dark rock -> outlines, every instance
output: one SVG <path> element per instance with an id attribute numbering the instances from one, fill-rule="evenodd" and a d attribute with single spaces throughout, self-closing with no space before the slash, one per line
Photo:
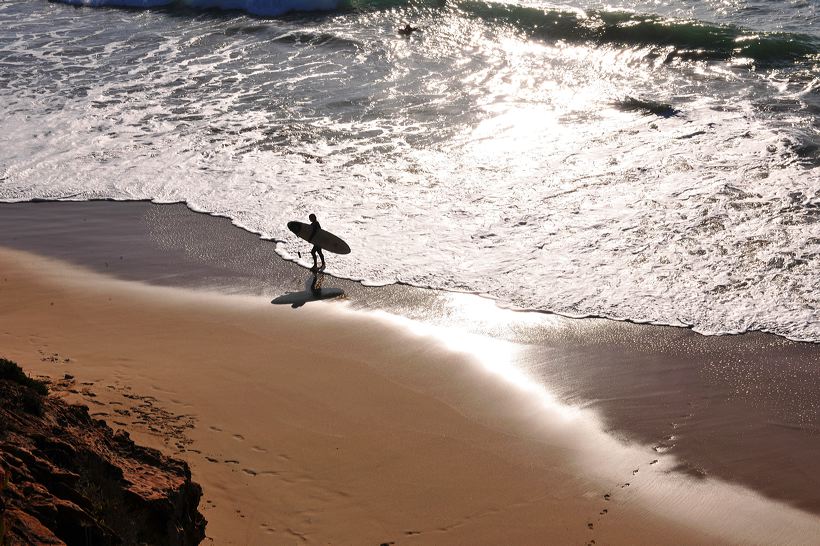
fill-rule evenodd
<path id="1" fill-rule="evenodd" d="M 8 544 L 195 545 L 203 541 L 206 521 L 197 510 L 202 488 L 191 480 L 190 470 L 186 463 L 167 457 L 158 451 L 136 445 L 126 433 L 114 433 L 104 422 L 91 418 L 86 407 L 69 405 L 61 400 L 38 394 L 30 386 L 10 380 L 0 379 L 0 533 L 5 522 Z M 2 487 L 5 473 L 7 485 Z"/>

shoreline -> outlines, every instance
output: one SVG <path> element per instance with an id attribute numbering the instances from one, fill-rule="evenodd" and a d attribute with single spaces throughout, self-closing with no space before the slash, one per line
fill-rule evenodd
<path id="1" fill-rule="evenodd" d="M 399 289 L 440 292 L 455 294 L 464 294 L 481 298 L 491 302 L 500 309 L 520 313 L 530 313 L 554 316 L 569 320 L 601 320 L 640 326 L 653 326 L 685 329 L 706 337 L 740 336 L 752 334 L 770 335 L 790 342 L 816 345 L 820 346 L 820 340 L 798 339 L 764 329 L 722 332 L 718 334 L 706 334 L 699 331 L 691 324 L 681 322 L 677 324 L 649 321 L 595 314 L 583 315 L 573 315 L 546 309 L 522 308 L 496 298 L 489 294 L 475 291 L 417 285 L 400 280 L 384 284 L 369 284 L 365 280 L 325 273 L 327 277 L 346 283 L 352 283 L 364 289 L 383 289 L 393 287 Z M 232 227 L 256 238 L 262 244 L 276 244 L 283 241 L 265 236 L 242 225 L 229 216 L 194 208 L 187 201 L 159 202 L 148 199 L 125 199 L 97 198 L 78 201 L 59 199 L 36 198 L 28 201 L 0 201 L 0 208 L 12 206 L 25 206 L 41 204 L 126 204 L 140 204 L 152 207 L 182 207 L 194 215 L 199 215 L 221 222 L 227 222 Z M 291 259 L 276 253 L 284 266 L 294 266 L 307 273 L 309 270 L 308 265 L 300 263 L 298 259 Z"/>
<path id="2" fill-rule="evenodd" d="M 180 244 L 166 245 L 171 239 L 160 235 L 150 249 L 124 214 L 132 205 L 116 206 L 108 222 L 101 220 L 96 205 L 78 204 L 69 216 L 49 219 L 42 211 L 23 206 L 31 214 L 27 219 L 0 217 L 0 224 L 13 224 L 20 233 L 33 226 L 36 219 L 37 231 L 17 244 L 31 246 L 31 240 L 45 240 L 54 247 L 50 252 L 70 255 L 90 267 L 104 254 L 106 244 L 125 254 L 124 265 L 109 260 L 109 267 L 95 267 L 111 273 L 107 276 L 27 255 L 21 259 L 44 264 L 34 268 L 35 279 L 51 276 L 54 286 L 65 286 L 68 277 L 89 294 L 100 290 L 92 285 L 116 287 L 112 292 L 119 300 L 124 293 L 167 293 L 169 301 L 185 300 L 183 307 L 195 306 L 198 300 L 223 301 L 224 305 L 207 307 L 209 315 L 232 325 L 243 322 L 243 333 L 255 332 L 254 340 L 266 339 L 272 334 L 240 318 L 239 307 L 264 322 L 275 314 L 282 321 L 328 320 L 332 314 L 332 336 L 341 336 L 343 349 L 337 356 L 325 343 L 315 349 L 326 357 L 347 359 L 354 353 L 357 362 L 396 361 L 395 350 L 371 339 L 374 328 L 416 357 L 382 370 L 383 364 L 375 366 L 376 372 L 385 374 L 385 389 L 397 385 L 428 397 L 418 406 L 430 413 L 436 402 L 454 410 L 467 422 L 499 433 L 508 440 L 516 437 L 515 445 L 540 446 L 546 436 L 552 442 L 565 443 L 563 450 L 589 462 L 588 467 L 565 461 L 549 467 L 573 482 L 591 480 L 598 484 L 580 495 L 592 502 L 608 493 L 612 498 L 627 499 L 626 507 L 632 514 L 654 512 L 652 502 L 661 506 L 659 519 L 685 535 L 698 526 L 692 491 L 709 491 L 712 499 L 752 499 L 733 509 L 752 513 L 764 506 L 803 530 L 813 526 L 818 518 L 763 499 L 749 490 L 718 482 L 726 479 L 766 492 L 771 497 L 794 503 L 797 489 L 762 489 L 743 474 L 738 475 L 737 469 L 754 473 L 768 472 L 774 482 L 787 474 L 777 474 L 800 469 L 801 458 L 789 461 L 789 466 L 781 469 L 768 466 L 773 460 L 782 465 L 782 454 L 764 452 L 762 461 L 737 461 L 737 446 L 723 445 L 727 432 L 765 432 L 764 439 L 786 442 L 782 449 L 790 456 L 810 456 L 812 443 L 805 443 L 805 435 L 813 437 L 810 428 L 805 433 L 778 424 L 762 429 L 739 430 L 738 425 L 758 423 L 766 413 L 738 416 L 738 407 L 720 400 L 729 391 L 713 380 L 705 390 L 695 379 L 705 371 L 714 375 L 723 369 L 703 364 L 704 355 L 714 354 L 723 358 L 769 350 L 760 358 L 762 364 L 769 353 L 809 366 L 814 358 L 813 346 L 788 342 L 764 334 L 745 334 L 744 337 L 707 338 L 680 328 L 630 325 L 597 319 L 567 319 L 543 314 L 499 309 L 493 299 L 401 287 L 369 288 L 344 285 L 351 298 L 344 304 L 311 304 L 297 311 L 270 305 L 261 298 L 301 284 L 304 271 L 285 262 L 268 272 L 268 264 L 264 268 L 249 267 L 241 260 L 227 267 L 230 271 L 216 271 L 209 262 L 220 248 L 229 248 L 235 255 L 248 255 L 264 261 L 263 242 L 243 242 L 253 247 L 236 246 L 248 238 L 221 227 L 205 235 L 219 234 L 204 253 L 205 264 L 177 250 L 191 244 L 191 233 L 203 234 L 203 218 L 172 208 L 172 218 L 152 216 L 148 223 L 161 232 L 174 229 Z M 146 396 L 161 399 L 163 393 L 127 365 L 117 363 L 116 370 L 129 370 L 128 377 L 114 378 L 102 366 L 95 383 L 118 381 L 117 389 L 95 389 L 94 396 L 83 400 L 146 404 Z M 73 228 L 69 217 L 84 214 L 97 224 L 98 236 L 92 236 L 94 230 L 76 231 L 77 240 L 92 241 L 79 249 L 70 242 Z M 584 429 L 578 438 L 563 433 L 560 416 L 569 405 L 569 414 L 583 414 Z M 757 529 L 758 536 L 779 537 L 780 541 L 800 543 L 795 531 L 784 531 L 778 525 Z M 266 287 L 250 295 L 236 286 L 245 287 L 242 282 L 231 284 L 237 276 L 241 281 L 263 269 L 266 276 L 255 280 Z M 702 467 L 689 461 L 692 455 L 718 457 L 729 463 L 729 468 Z M 52 355 L 31 352 L 18 362 L 47 368 L 55 364 L 42 359 Z M 125 271 L 140 280 L 166 286 L 148 286 L 112 279 Z M 662 421 L 678 421 L 672 432 L 680 436 L 676 441 L 665 442 L 661 433 L 669 424 Z M 164 399 L 169 415 L 187 415 L 186 406 Z M 143 271 L 134 271 L 132 253 L 149 258 Z M 339 327 L 340 322 L 365 321 L 361 332 Z M 607 518 L 596 512 L 599 519 L 592 522 L 595 529 L 609 529 Z M 753 530 L 749 514 L 733 521 L 731 514 L 724 514 L 728 521 L 742 522 Z M 589 540 L 596 532 L 586 528 L 572 540 Z M 230 467 L 236 457 L 207 455 Z M 614 462 L 608 461 L 608 452 L 619 452 L 627 459 Z M 124 387 L 142 383 L 146 390 L 131 394 Z M 738 542 L 726 533 L 709 536 L 729 543 Z M 140 214 L 154 215 L 157 205 L 147 205 Z M 211 336 L 219 332 L 208 320 L 202 319 Z M 588 445 L 598 443 L 607 446 L 607 455 Z M 739 537 L 746 534 L 741 526 L 728 525 Z M 589 469 L 619 467 L 615 474 Z M 677 416 L 682 410 L 692 412 L 693 416 L 682 420 Z M 131 239 L 117 240 L 117 226 Z M 243 468 L 234 468 L 234 475 L 250 477 Z M 706 542 L 702 535 L 695 533 L 691 543 Z M 187 232 L 179 227 L 190 220 L 193 230 Z M 239 440 L 218 444 L 225 451 Z M 507 447 L 499 439 L 493 445 L 503 452 Z M 545 410 L 553 417 L 548 423 L 541 422 Z M 110 418 L 134 426 L 119 414 Z M 724 405 L 721 413 L 708 414 L 715 406 Z M 673 384 L 685 392 L 667 392 Z M 484 363 L 476 351 L 492 358 Z M 649 407 L 655 413 L 651 419 L 644 415 Z M 700 452 L 690 448 L 711 441 L 714 445 L 700 445 Z M 454 388 L 453 385 L 472 384 L 472 388 Z M 798 402 L 804 400 L 800 391 L 794 391 Z M 622 531 L 634 523 L 619 523 Z M 811 478 L 804 477 L 805 487 L 811 486 Z M 273 344 L 271 351 L 281 351 L 281 346 Z M 207 338 L 196 338 L 207 344 L 213 342 Z M 449 362 L 445 373 L 439 364 Z M 360 399 L 350 399 L 351 405 L 361 403 Z M 615 544 L 618 538 L 602 538 Z M 726 508 L 712 507 L 717 514 Z M 247 379 L 231 376 L 233 382 Z M 259 468 L 248 468 L 259 476 Z M 144 305 L 134 298 L 136 308 Z M 119 310 L 127 317 L 130 309 Z M 199 437 L 193 441 L 213 441 Z M 96 315 L 106 310 L 97 307 Z M 81 394 L 67 394 L 84 399 Z M 757 402 L 767 402 L 758 395 Z M 780 429 L 787 435 L 778 437 Z M 205 215 L 204 223 L 212 224 Z"/>

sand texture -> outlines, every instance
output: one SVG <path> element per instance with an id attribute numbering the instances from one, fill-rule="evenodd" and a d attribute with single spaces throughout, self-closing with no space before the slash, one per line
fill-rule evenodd
<path id="1" fill-rule="evenodd" d="M 816 401 L 817 348 L 761 334 L 710 339 L 681 329 L 503 311 L 482 298 L 394 286 L 372 289 L 328 276 L 323 287 L 343 289 L 348 299 L 271 306 L 271 299 L 305 291 L 306 272 L 277 258 L 268 244 L 220 219 L 147 203 L 54 203 L 2 206 L 0 245 L 38 252 L 0 251 L 0 355 L 18 361 L 29 373 L 52 377 L 56 394 L 90 406 L 92 415 L 131 433 L 135 440 L 186 460 L 203 491 L 202 509 L 209 522 L 206 534 L 214 544 L 680 544 L 814 544 L 820 534 L 817 512 Z"/>
<path id="2" fill-rule="evenodd" d="M 438 375 L 433 366 L 422 365 L 414 386 L 393 381 L 384 368 L 410 366 L 417 360 L 446 360 L 446 353 L 372 319 L 341 320 L 320 310 L 303 309 L 297 318 L 291 309 L 135 286 L 128 286 L 16 253 L 2 252 L 0 341 L 5 355 L 20 362 L 30 372 L 58 378 L 71 371 L 76 384 L 63 386 L 62 395 L 91 405 L 91 414 L 132 431 L 134 438 L 187 459 L 204 492 L 203 511 L 208 520 L 207 535 L 216 544 L 452 544 L 635 543 L 656 544 L 672 534 L 691 544 L 711 542 L 622 498 L 617 487 L 585 478 L 566 462 L 574 454 L 571 446 L 553 444 L 548 437 L 527 437 L 470 419 L 442 400 L 418 388 L 431 381 L 454 381 L 464 373 L 450 369 Z M 452 384 L 438 390 L 460 390 L 471 386 Z M 497 388 L 485 393 L 488 397 L 501 396 Z M 473 387 L 488 381 L 477 375 Z"/>

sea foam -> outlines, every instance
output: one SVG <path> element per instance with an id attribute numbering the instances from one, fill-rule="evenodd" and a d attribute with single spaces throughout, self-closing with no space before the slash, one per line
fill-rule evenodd
<path id="1" fill-rule="evenodd" d="M 290 258 L 306 248 L 284 226 L 314 211 L 325 228 L 345 238 L 354 252 L 328 258 L 330 272 L 374 284 L 395 282 L 482 293 L 521 308 L 688 326 L 712 334 L 764 329 L 797 339 L 820 340 L 818 276 L 820 269 L 820 157 L 815 53 L 803 55 L 799 46 L 773 61 L 767 53 L 744 64 L 731 47 L 707 38 L 725 26 L 646 17 L 648 28 L 677 27 L 673 38 L 630 40 L 581 37 L 627 35 L 639 17 L 573 12 L 542 6 L 539 10 L 429 3 L 405 8 L 344 10 L 313 16 L 261 19 L 234 12 L 217 17 L 187 11 L 75 10 L 65 6 L 13 0 L 0 5 L 0 200 L 112 198 L 186 202 L 194 210 L 227 216 L 239 226 L 277 241 L 279 253 Z M 397 25 L 409 19 L 423 30 L 408 39 L 396 34 Z M 681 55 L 689 31 L 697 48 L 721 54 Z M 558 39 L 540 26 L 551 17 L 566 27 Z M 752 34 L 728 25 L 730 37 Z"/>

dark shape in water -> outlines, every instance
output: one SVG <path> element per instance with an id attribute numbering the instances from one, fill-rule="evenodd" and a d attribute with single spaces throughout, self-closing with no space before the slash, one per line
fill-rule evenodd
<path id="1" fill-rule="evenodd" d="M 414 32 L 416 32 L 420 30 L 420 28 L 411 26 L 408 22 L 403 28 L 398 29 L 398 33 L 401 35 L 405 36 L 409 36 Z"/>
<path id="2" fill-rule="evenodd" d="M 645 115 L 655 115 L 666 118 L 677 116 L 681 112 L 670 104 L 656 101 L 640 99 L 628 96 L 623 99 L 615 101 L 615 106 L 619 109 L 625 111 L 638 111 Z"/>

